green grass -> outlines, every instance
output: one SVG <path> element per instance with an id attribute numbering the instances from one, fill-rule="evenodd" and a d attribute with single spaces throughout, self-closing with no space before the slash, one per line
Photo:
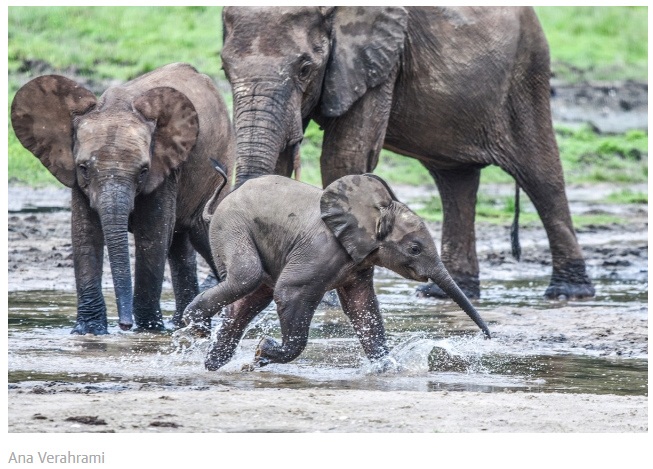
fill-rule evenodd
<path id="1" fill-rule="evenodd" d="M 622 80 L 626 79 L 647 80 L 648 72 L 648 14 L 647 7 L 575 7 L 539 7 L 535 8 L 550 45 L 553 72 L 559 77 L 570 81 L 587 80 Z"/>

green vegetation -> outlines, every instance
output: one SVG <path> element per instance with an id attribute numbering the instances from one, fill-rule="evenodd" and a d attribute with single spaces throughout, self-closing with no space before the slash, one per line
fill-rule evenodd
<path id="1" fill-rule="evenodd" d="M 575 7 L 539 7 L 535 8 L 550 45 L 552 65 L 555 75 L 568 81 L 595 80 L 622 80 L 626 79 L 647 80 L 648 68 L 648 14 L 647 7 Z"/>
<path id="2" fill-rule="evenodd" d="M 220 7 L 8 7 L 8 38 L 9 103 L 28 75 L 30 61 L 41 63 L 46 73 L 59 70 L 68 70 L 97 81 L 127 80 L 170 62 L 187 61 L 217 80 L 223 80 L 219 53 L 222 45 L 221 12 Z M 647 80 L 648 60 L 647 7 L 536 7 L 537 12 L 550 43 L 553 69 L 556 77 L 571 81 L 588 80 Z M 572 129 L 558 127 L 556 131 L 567 182 L 647 182 L 648 134 L 638 131 L 616 136 L 598 135 L 588 127 Z M 35 185 L 59 184 L 33 156 L 19 144 L 9 124 L 8 155 L 8 175 L 10 180 Z M 376 173 L 396 184 L 432 184 L 431 177 L 418 161 L 383 150 Z M 321 186 L 319 166 L 322 134 L 316 124 L 310 124 L 302 148 L 302 180 Z M 480 220 L 508 223 L 513 216 L 514 204 L 512 197 L 494 198 L 480 194 L 477 211 Z M 647 194 L 624 189 L 609 196 L 607 202 L 647 204 Z M 497 167 L 487 167 L 482 172 L 482 183 L 513 183 L 512 178 Z M 420 213 L 428 219 L 441 219 L 440 201 L 437 197 L 425 201 Z M 587 215 L 573 218 L 577 225 L 612 223 L 611 215 Z M 522 223 L 536 222 L 536 213 L 522 210 Z"/>

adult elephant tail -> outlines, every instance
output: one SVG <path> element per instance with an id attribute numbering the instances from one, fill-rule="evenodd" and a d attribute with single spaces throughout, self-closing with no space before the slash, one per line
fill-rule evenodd
<path id="1" fill-rule="evenodd" d="M 515 182 L 515 200 L 514 217 L 510 233 L 512 256 L 519 262 L 521 255 L 521 248 L 519 240 L 519 225 L 520 203 L 520 188 L 517 182 Z"/>

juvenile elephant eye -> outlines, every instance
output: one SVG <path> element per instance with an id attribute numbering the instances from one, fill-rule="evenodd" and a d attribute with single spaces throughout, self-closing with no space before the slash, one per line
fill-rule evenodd
<path id="1" fill-rule="evenodd" d="M 81 174 L 84 179 L 89 179 L 89 173 L 87 165 L 81 164 L 78 166 Z"/>
<path id="2" fill-rule="evenodd" d="M 299 71 L 299 78 L 303 80 L 307 78 L 310 74 L 311 70 L 311 64 L 307 62 L 302 65 Z"/>
<path id="3" fill-rule="evenodd" d="M 420 246 L 414 244 L 410 246 L 410 253 L 414 255 L 416 255 L 420 254 L 422 250 Z"/>
<path id="4" fill-rule="evenodd" d="M 139 183 L 143 181 L 147 175 L 149 170 L 146 166 L 145 168 L 142 169 L 139 175 Z"/>

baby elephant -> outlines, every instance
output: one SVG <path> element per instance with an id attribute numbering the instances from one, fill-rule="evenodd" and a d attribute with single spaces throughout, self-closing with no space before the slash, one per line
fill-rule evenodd
<path id="1" fill-rule="evenodd" d="M 267 306 L 272 299 L 276 302 L 281 325 L 282 345 L 267 337 L 258 346 L 255 359 L 259 367 L 273 362 L 286 363 L 297 357 L 306 346 L 311 318 L 325 292 L 336 289 L 345 313 L 351 321 L 367 357 L 374 362 L 388 354 L 384 327 L 373 285 L 374 265 L 383 266 L 407 278 L 425 282 L 430 279 L 440 286 L 474 321 L 489 338 L 490 333 L 485 323 L 449 275 L 439 257 L 434 243 L 423 221 L 396 197 L 386 183 L 374 174 L 343 176 L 323 190 L 280 176 L 264 176 L 248 181 L 225 198 L 215 211 L 209 229 L 212 251 L 223 281 L 216 286 L 198 295 L 185 310 L 183 318 L 197 332 L 208 333 L 210 326 L 210 318 L 228 304 L 223 324 L 209 350 L 205 364 L 208 370 L 216 370 L 230 360 L 249 322 Z"/>
<path id="2" fill-rule="evenodd" d="M 72 245 L 77 292 L 77 318 L 73 334 L 107 334 L 107 312 L 102 290 L 102 268 L 105 244 L 109 255 L 120 326 L 124 330 L 131 328 L 134 321 L 140 330 L 159 330 L 164 328 L 160 302 L 165 263 L 169 259 L 177 308 L 173 321 L 179 326 L 185 308 L 198 292 L 195 249 L 213 266 L 208 236 L 208 223 L 202 218 L 202 209 L 221 183 L 221 178 L 212 168 L 209 158 L 215 158 L 231 168 L 235 141 L 225 103 L 210 79 L 187 64 L 177 63 L 162 67 L 121 85 L 109 88 L 99 98 L 76 82 L 59 75 L 40 76 L 27 83 L 16 93 L 11 110 L 12 123 L 18 139 L 63 184 L 72 190 Z M 135 235 L 135 281 L 132 289 L 128 231 Z"/>

